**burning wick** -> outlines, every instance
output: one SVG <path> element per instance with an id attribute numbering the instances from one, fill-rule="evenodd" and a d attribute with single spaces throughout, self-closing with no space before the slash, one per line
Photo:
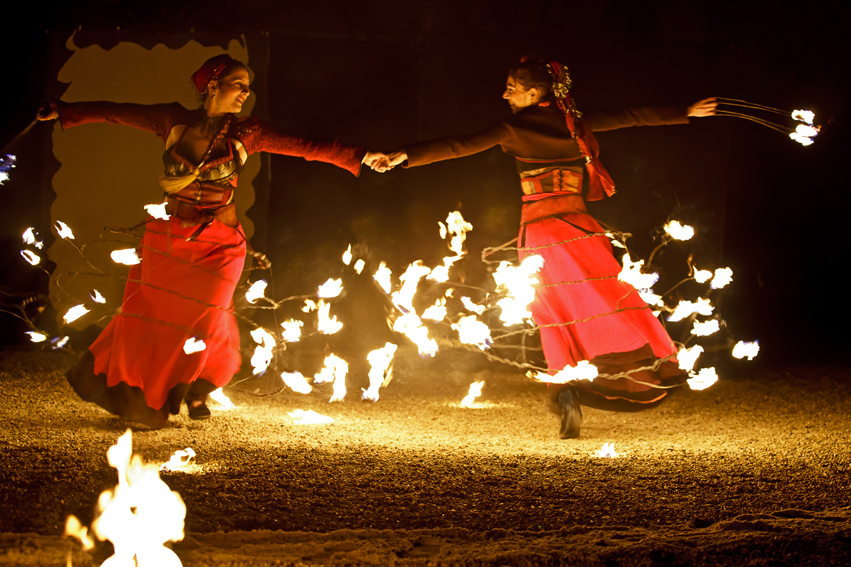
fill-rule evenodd
<path id="1" fill-rule="evenodd" d="M 365 263 L 363 259 L 358 259 L 355 263 L 354 268 L 356 273 L 359 275 L 361 274 L 365 266 Z"/>
<path id="2" fill-rule="evenodd" d="M 697 374 L 691 373 L 692 377 L 687 380 L 689 387 L 693 390 L 702 390 L 708 388 L 716 382 L 718 378 L 715 368 L 702 368 Z"/>
<path id="3" fill-rule="evenodd" d="M 470 386 L 468 394 L 463 399 L 460 404 L 463 407 L 471 407 L 475 400 L 475 398 L 481 395 L 481 391 L 484 384 L 484 381 L 473 382 Z"/>
<path id="4" fill-rule="evenodd" d="M 349 244 L 347 249 L 344 253 L 342 257 L 342 260 L 345 265 L 350 265 L 351 262 L 353 257 L 352 254 L 352 249 L 351 244 Z"/>
<path id="5" fill-rule="evenodd" d="M 170 216 L 166 211 L 167 202 L 164 202 L 160 204 L 149 204 L 144 206 L 144 208 L 148 214 L 157 219 L 162 220 L 168 220 Z"/>
<path id="6" fill-rule="evenodd" d="M 21 254 L 27 262 L 34 266 L 40 264 L 40 257 L 29 250 L 21 250 Z"/>
<path id="7" fill-rule="evenodd" d="M 63 318 L 64 322 L 67 324 L 72 322 L 78 319 L 82 316 L 89 312 L 89 311 L 84 305 L 80 304 L 70 308 L 66 313 Z"/>
<path id="8" fill-rule="evenodd" d="M 342 280 L 338 278 L 339 279 L 329 279 L 323 284 L 319 286 L 317 293 L 317 297 L 322 298 L 331 298 L 339 296 L 343 292 L 342 284 Z"/>
<path id="9" fill-rule="evenodd" d="M 666 233 L 676 240 L 680 240 L 682 241 L 689 240 L 693 237 L 695 232 L 692 226 L 686 225 L 682 225 L 679 221 L 673 220 L 668 223 L 663 227 Z"/>
<path id="10" fill-rule="evenodd" d="M 74 235 L 70 228 L 64 222 L 57 220 L 55 223 L 55 227 L 58 234 L 61 238 L 66 239 L 75 239 Z"/>
<path id="11" fill-rule="evenodd" d="M 110 255 L 111 259 L 118 264 L 129 265 L 136 265 L 140 263 L 141 259 L 138 255 L 136 249 L 131 248 L 127 249 L 114 250 Z"/>
<path id="12" fill-rule="evenodd" d="M 175 471 L 183 468 L 189 465 L 196 455 L 195 451 L 191 448 L 187 448 L 183 450 L 178 450 L 173 454 L 168 462 L 160 466 L 160 471 Z"/>
<path id="13" fill-rule="evenodd" d="M 288 414 L 298 425 L 319 424 L 330 424 L 334 423 L 334 419 L 328 416 L 325 416 L 317 413 L 312 410 L 300 410 L 300 409 L 293 412 L 288 412 Z"/>
<path id="14" fill-rule="evenodd" d="M 757 355 L 759 351 L 759 341 L 748 342 L 740 341 L 733 347 L 732 355 L 734 358 L 741 359 L 745 357 L 749 360 L 753 360 Z"/>
<path id="15" fill-rule="evenodd" d="M 47 335 L 38 332 L 32 331 L 25 332 L 30 336 L 30 340 L 34 343 L 39 343 L 44 341 L 47 339 Z"/>
<path id="16" fill-rule="evenodd" d="M 596 456 L 603 458 L 615 458 L 619 456 L 615 451 L 614 447 L 614 443 L 604 443 L 603 447 L 600 450 L 596 452 Z"/>
<path id="17" fill-rule="evenodd" d="M 94 302 L 101 304 L 105 304 L 106 302 L 105 298 L 103 296 L 97 289 L 93 289 L 92 294 L 91 292 L 90 296 Z"/>
<path id="18" fill-rule="evenodd" d="M 363 391 L 362 399 L 376 402 L 379 398 L 379 389 L 382 385 L 387 383 L 391 378 L 390 364 L 397 349 L 397 345 L 387 342 L 384 347 L 372 351 L 367 355 L 367 359 L 371 366 L 369 373 L 369 388 Z"/>
<path id="19" fill-rule="evenodd" d="M 184 352 L 188 355 L 203 351 L 207 348 L 205 342 L 201 339 L 196 339 L 196 337 L 191 337 L 185 341 L 183 348 Z"/>
<path id="20" fill-rule="evenodd" d="M 22 236 L 24 243 L 28 245 L 32 245 L 39 249 L 43 249 L 43 242 L 37 240 L 35 231 L 33 227 L 28 227 L 25 231 Z"/>
<path id="21" fill-rule="evenodd" d="M 265 290 L 267 286 L 267 282 L 261 279 L 251 284 L 245 295 L 246 300 L 253 305 L 257 301 L 265 296 Z"/>

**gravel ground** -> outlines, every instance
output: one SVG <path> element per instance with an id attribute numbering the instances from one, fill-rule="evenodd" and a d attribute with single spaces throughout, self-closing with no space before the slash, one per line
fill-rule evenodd
<path id="1" fill-rule="evenodd" d="M 838 366 L 768 368 L 736 366 L 734 376 L 703 392 L 680 392 L 659 409 L 635 414 L 609 413 L 586 409 L 581 440 L 558 440 L 558 422 L 544 407 L 545 387 L 522 376 L 458 359 L 455 364 L 406 360 L 376 404 L 357 401 L 361 390 L 350 384 L 347 402 L 328 404 L 329 391 L 305 396 L 290 391 L 258 398 L 275 387 L 272 377 L 249 380 L 227 391 L 238 409 L 214 412 L 213 420 L 195 423 L 184 414 L 172 417 L 171 427 L 156 432 L 134 427 L 75 397 L 62 374 L 75 360 L 65 353 L 0 351 L 0 412 L 6 425 L 1 432 L 0 565 L 65 565 L 65 553 L 75 548 L 74 565 L 94 565 L 110 554 L 103 544 L 91 556 L 60 536 L 68 514 L 91 523 L 98 494 L 115 484 L 115 471 L 106 463 L 106 451 L 130 425 L 135 449 L 146 461 L 163 462 L 177 449 L 193 447 L 198 459 L 185 470 L 160 475 L 187 503 L 186 539 L 174 547 L 186 565 L 396 564 L 535 565 L 570 563 L 580 565 L 846 565 L 851 563 L 851 372 Z M 335 419 L 332 425 L 299 426 L 286 413 L 297 409 L 312 410 Z M 458 406 L 473 380 L 485 380 L 483 395 L 472 409 Z M 600 458 L 595 454 L 606 442 L 614 442 L 619 458 Z"/>

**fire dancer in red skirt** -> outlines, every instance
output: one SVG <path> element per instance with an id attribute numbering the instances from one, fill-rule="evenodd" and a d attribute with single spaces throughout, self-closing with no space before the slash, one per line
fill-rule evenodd
<path id="1" fill-rule="evenodd" d="M 518 244 L 521 259 L 530 254 L 540 254 L 545 261 L 539 276 L 541 285 L 531 306 L 534 321 L 540 328 L 543 349 L 551 374 L 582 361 L 589 361 L 603 374 L 629 373 L 627 377 L 604 377 L 551 386 L 551 408 L 561 415 L 561 438 L 577 438 L 581 432 L 581 405 L 614 411 L 636 411 L 657 406 L 668 396 L 670 386 L 680 383 L 684 377 L 675 359 L 677 349 L 661 324 L 631 286 L 616 279 L 621 269 L 603 228 L 586 212 L 585 200 L 597 200 L 614 193 L 614 184 L 598 158 L 598 145 L 592 132 L 635 126 L 689 123 L 687 118 L 714 115 L 716 99 L 706 99 L 688 107 L 648 107 L 605 112 L 578 113 L 569 95 L 570 81 L 565 67 L 557 62 L 525 57 L 509 74 L 503 98 L 507 100 L 514 114 L 474 134 L 415 143 L 389 155 L 391 165 L 417 166 L 477 153 L 498 145 L 516 160 L 524 195 Z M 651 365 L 653 369 L 636 370 Z"/>
<path id="2" fill-rule="evenodd" d="M 59 119 L 63 128 L 98 122 L 121 124 L 152 132 L 165 143 L 163 187 L 170 217 L 166 220 L 149 219 L 139 249 L 141 262 L 130 269 L 121 308 L 67 378 L 80 397 L 122 417 L 157 429 L 167 424 L 169 413 L 177 414 L 185 400 L 193 420 L 211 417 L 205 403 L 208 393 L 227 384 L 240 366 L 239 337 L 233 310 L 233 295 L 244 266 L 247 243 L 235 212 L 234 197 L 239 174 L 249 154 L 263 151 L 327 162 L 359 175 L 362 162 L 370 166 L 385 155 L 334 142 L 322 143 L 278 132 L 271 125 L 252 117 L 235 117 L 249 95 L 249 70 L 244 64 L 224 54 L 210 59 L 190 78 L 202 100 L 202 109 L 188 110 L 178 103 L 147 105 L 100 102 L 64 103 L 50 100 L 41 120 Z M 203 341 L 206 349 L 188 354 L 183 348 L 187 340 Z"/>

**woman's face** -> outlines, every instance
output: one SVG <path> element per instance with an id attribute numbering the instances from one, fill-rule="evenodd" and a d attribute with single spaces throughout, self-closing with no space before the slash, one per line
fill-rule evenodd
<path id="1" fill-rule="evenodd" d="M 249 85 L 249 72 L 243 67 L 238 67 L 225 76 L 220 78 L 216 86 L 211 90 L 212 100 L 216 110 L 220 112 L 231 113 L 236 113 L 240 112 L 245 101 L 250 94 Z"/>
<path id="2" fill-rule="evenodd" d="M 515 113 L 524 108 L 537 104 L 540 100 L 539 91 L 535 88 L 527 90 L 523 85 L 516 81 L 514 77 L 509 74 L 506 84 L 506 89 L 502 97 L 507 100 L 511 108 L 513 113 Z"/>

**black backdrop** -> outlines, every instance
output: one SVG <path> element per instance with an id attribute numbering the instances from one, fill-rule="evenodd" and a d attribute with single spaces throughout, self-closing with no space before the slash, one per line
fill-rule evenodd
<path id="1" fill-rule="evenodd" d="M 386 151 L 413 140 L 474 131 L 509 113 L 501 96 L 507 68 L 526 52 L 552 56 L 569 65 L 579 108 L 651 104 L 688 104 L 710 94 L 744 99 L 782 108 L 811 107 L 823 123 L 832 120 L 814 146 L 805 148 L 754 124 L 727 118 L 696 120 L 692 125 L 625 130 L 599 134 L 603 161 L 616 181 L 619 195 L 591 207 L 595 217 L 636 235 L 631 244 L 644 257 L 653 245 L 651 232 L 672 217 L 696 226 L 700 239 L 692 248 L 700 265 L 733 267 L 734 283 L 720 310 L 738 336 L 761 339 L 766 356 L 796 355 L 819 358 L 835 356 L 846 335 L 838 325 L 848 317 L 841 270 L 847 192 L 839 175 L 849 134 L 845 122 L 848 84 L 843 72 L 849 51 L 840 1 L 810 4 L 804 17 L 780 12 L 767 2 L 731 8 L 681 1 L 653 3 L 525 1 L 356 2 L 332 1 L 304 3 L 244 1 L 239 4 L 195 0 L 177 5 L 164 2 L 71 2 L 49 13 L 36 6 L 3 41 L 11 81 L 4 90 L 4 142 L 26 125 L 49 84 L 55 50 L 75 28 L 106 34 L 114 41 L 179 33 L 229 38 L 261 33 L 268 38 L 266 108 L 257 111 L 285 130 L 312 137 L 333 138 Z M 267 162 L 271 182 L 249 215 L 257 225 L 254 247 L 267 252 L 274 264 L 276 295 L 303 293 L 339 272 L 339 255 L 352 242 L 374 264 L 383 259 L 397 272 L 418 257 L 432 264 L 445 254 L 437 237 L 437 222 L 456 208 L 475 226 L 468 240 L 472 258 L 465 267 L 471 280 L 481 277 L 476 251 L 514 237 L 519 216 L 519 191 L 512 160 L 496 149 L 463 159 L 380 175 L 366 170 L 359 179 L 327 165 L 274 156 Z M 0 226 L 0 289 L 11 293 L 46 287 L 44 279 L 27 269 L 18 255 L 21 230 L 27 226 L 49 227 L 50 192 L 35 190 L 49 165 L 26 162 L 24 155 L 43 152 L 50 139 L 34 131 L 11 150 L 22 158 L 14 180 L 1 188 L 4 203 Z M 17 321 L 3 314 L 2 344 L 24 344 Z M 673 245 L 661 261 L 680 267 L 686 254 Z"/>

